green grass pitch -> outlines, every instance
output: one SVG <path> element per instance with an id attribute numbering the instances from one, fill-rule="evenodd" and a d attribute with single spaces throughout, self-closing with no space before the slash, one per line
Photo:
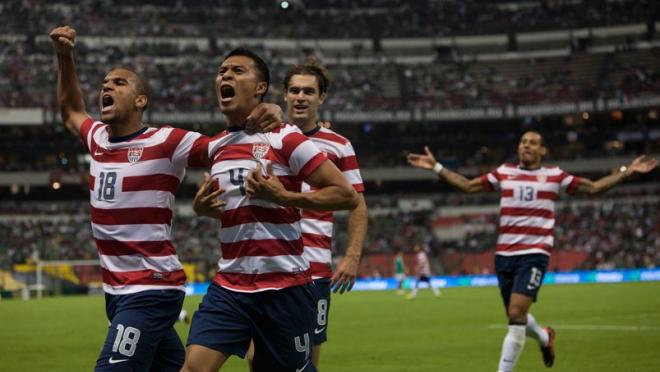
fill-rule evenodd
<path id="1" fill-rule="evenodd" d="M 422 290 L 416 300 L 406 300 L 392 292 L 359 292 L 334 296 L 331 306 L 329 340 L 322 350 L 321 370 L 330 372 L 377 371 L 381 372 L 428 371 L 496 371 L 500 348 L 505 332 L 506 322 L 496 287 L 481 288 L 452 288 L 443 290 L 443 296 L 435 299 L 429 290 Z M 557 329 L 557 361 L 551 371 L 625 371 L 629 372 L 660 371 L 660 282 L 645 283 L 545 286 L 541 292 L 539 302 L 533 306 L 533 312 L 541 324 L 550 324 Z M 0 371 L 91 371 L 107 330 L 102 296 L 94 297 L 62 297 L 28 301 L 4 300 L 0 303 Z M 536 341 L 528 339 L 516 371 L 545 371 Z M 248 371 L 244 361 L 233 356 L 222 371 Z M 191 312 L 202 297 L 188 297 L 185 306 Z M 185 324 L 176 324 L 177 329 L 184 340 L 187 335 Z"/>

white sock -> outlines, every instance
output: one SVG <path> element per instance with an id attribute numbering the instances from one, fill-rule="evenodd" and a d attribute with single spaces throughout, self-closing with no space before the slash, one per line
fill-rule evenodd
<path id="1" fill-rule="evenodd" d="M 504 339 L 498 371 L 503 372 L 512 372 L 520 355 L 522 354 L 525 342 L 525 330 L 526 326 L 523 324 L 514 324 L 508 326 L 508 333 Z"/>
<path id="2" fill-rule="evenodd" d="M 431 286 L 432 291 L 433 291 L 435 296 L 439 296 L 440 294 L 440 290 L 438 288 Z"/>
<path id="3" fill-rule="evenodd" d="M 543 346 L 547 346 L 549 340 L 549 336 L 546 330 L 539 326 L 534 316 L 530 313 L 528 313 L 527 318 L 526 335 L 536 340 Z"/>
<path id="4" fill-rule="evenodd" d="M 414 288 L 413 288 L 410 294 L 411 297 L 416 297 L 418 290 L 416 287 Z"/>

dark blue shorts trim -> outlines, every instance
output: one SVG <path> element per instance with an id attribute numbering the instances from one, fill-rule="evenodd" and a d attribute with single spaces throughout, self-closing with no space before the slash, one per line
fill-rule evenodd
<path id="1" fill-rule="evenodd" d="M 511 295 L 511 293 L 518 293 L 530 297 L 536 301 L 549 261 L 549 256 L 542 254 L 527 254 L 511 256 L 495 255 L 495 268 L 501 295 L 505 306 L 508 307 Z"/>

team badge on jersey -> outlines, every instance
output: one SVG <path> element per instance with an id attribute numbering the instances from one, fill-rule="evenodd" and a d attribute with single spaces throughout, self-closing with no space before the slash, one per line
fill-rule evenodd
<path id="1" fill-rule="evenodd" d="M 129 163 L 133 164 L 139 161 L 142 155 L 143 151 L 143 146 L 133 146 L 128 149 L 127 157 L 129 162 Z"/>
<path id="2" fill-rule="evenodd" d="M 269 150 L 270 146 L 268 144 L 262 143 L 254 143 L 252 149 L 252 153 L 253 157 L 257 160 L 259 160 L 265 157 L 265 156 Z"/>
<path id="3" fill-rule="evenodd" d="M 547 176 L 543 175 L 538 175 L 540 176 L 537 176 L 538 181 L 542 183 L 545 183 L 547 180 Z"/>

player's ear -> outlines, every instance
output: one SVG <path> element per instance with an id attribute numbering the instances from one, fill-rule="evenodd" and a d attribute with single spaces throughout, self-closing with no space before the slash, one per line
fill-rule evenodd
<path id="1" fill-rule="evenodd" d="M 262 81 L 257 84 L 255 94 L 258 96 L 264 96 L 268 88 L 268 84 L 267 83 Z"/>
<path id="2" fill-rule="evenodd" d="M 326 93 L 321 93 L 323 94 L 320 94 L 319 98 L 320 104 L 324 104 L 323 103 L 326 98 Z"/>
<path id="3" fill-rule="evenodd" d="M 135 100 L 135 106 L 143 111 L 146 109 L 148 102 L 148 97 L 145 95 L 138 95 Z"/>
<path id="4" fill-rule="evenodd" d="M 541 152 L 540 152 L 542 157 L 544 157 L 548 154 L 548 150 L 547 147 L 543 146 L 541 148 Z"/>

